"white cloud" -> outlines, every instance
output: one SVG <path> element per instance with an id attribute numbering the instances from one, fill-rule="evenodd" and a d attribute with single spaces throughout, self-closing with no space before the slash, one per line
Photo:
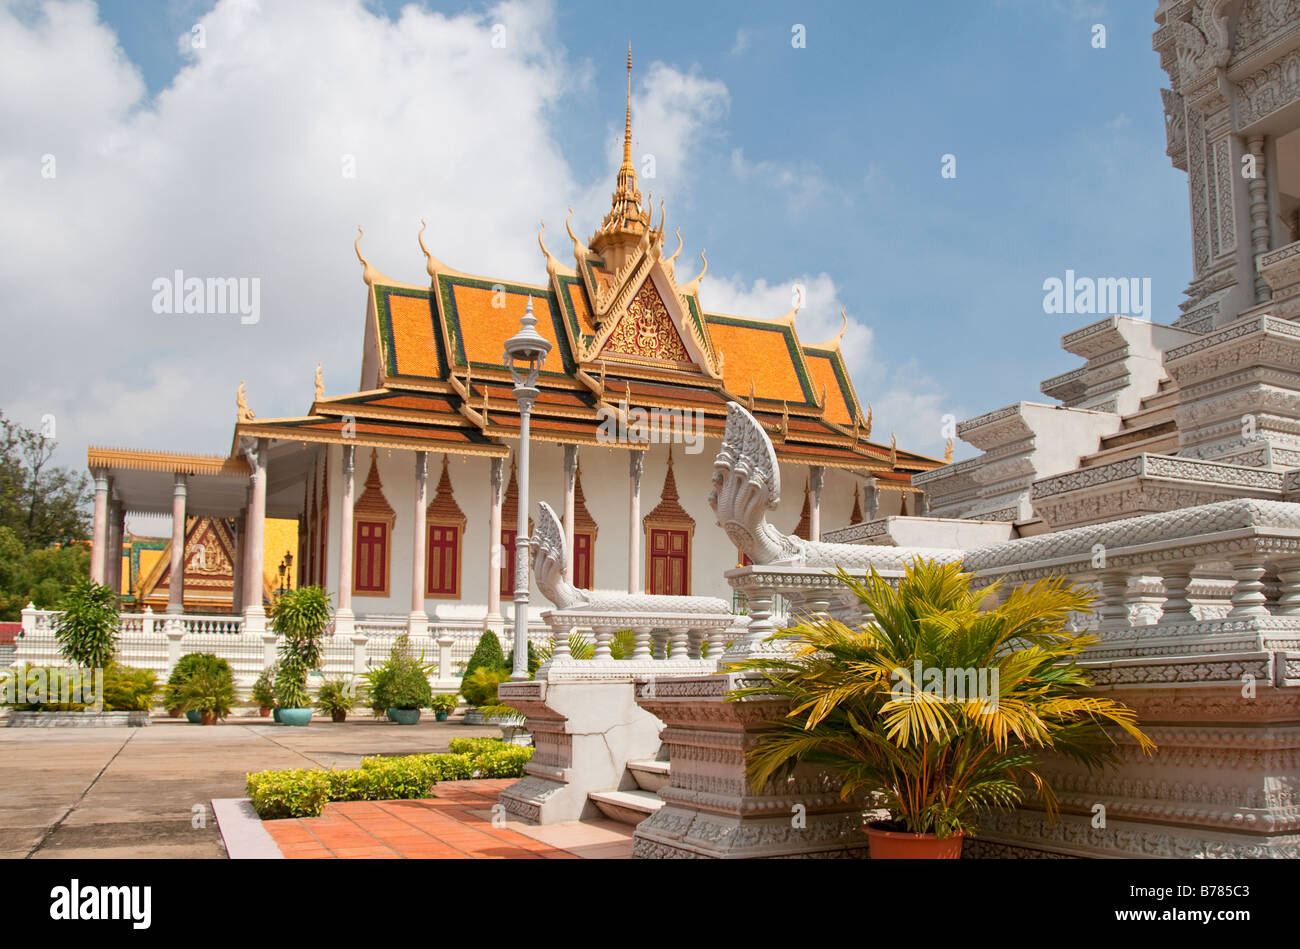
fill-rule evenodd
<path id="1" fill-rule="evenodd" d="M 749 30 L 745 28 L 740 28 L 737 32 L 733 45 L 730 51 L 731 55 L 737 55 L 749 48 L 751 41 L 751 34 Z"/>
<path id="2" fill-rule="evenodd" d="M 887 354 L 879 352 L 875 334 L 869 322 L 849 312 L 841 350 L 860 400 L 872 403 L 874 418 L 873 439 L 887 443 L 891 432 L 897 433 L 900 447 L 939 456 L 944 452 L 943 415 L 951 413 L 959 420 L 968 417 L 963 408 L 952 403 L 951 397 L 939 382 L 925 375 L 913 358 L 899 362 Z M 701 302 L 708 311 L 766 319 L 782 316 L 792 309 L 796 283 L 801 286 L 805 302 L 796 317 L 795 328 L 802 343 L 823 343 L 838 333 L 842 325 L 841 310 L 844 305 L 832 276 L 824 272 L 815 275 L 805 274 L 772 284 L 762 277 L 748 284 L 740 276 L 707 276 L 701 287 Z"/>
<path id="3" fill-rule="evenodd" d="M 5 183 L 4 253 L 0 253 L 0 297 L 6 304 L 10 344 L 0 349 L 0 403 L 7 414 L 33 425 L 47 411 L 60 418 L 60 463 L 80 468 L 90 442 L 215 452 L 228 450 L 238 379 L 247 378 L 251 406 L 262 416 L 300 414 L 309 406 L 314 363 L 323 359 L 328 392 L 349 392 L 358 382 L 365 295 L 351 245 L 357 223 L 366 226 L 363 250 L 377 270 L 413 283 L 427 280 L 415 236 L 421 216 L 428 220 L 427 244 L 439 256 L 457 268 L 541 281 L 545 270 L 533 238 L 539 217 L 560 217 L 565 197 L 580 193 L 547 116 L 576 80 L 553 34 L 550 5 L 505 2 L 483 13 L 448 16 L 405 7 L 396 22 L 370 12 L 360 1 L 252 3 L 224 0 L 201 19 L 207 46 L 192 50 L 186 34 L 178 38 L 190 63 L 153 100 L 90 2 L 48 3 L 22 11 L 0 7 L 0 177 Z M 261 278 L 261 320 L 245 327 L 236 316 L 162 316 L 151 312 L 151 282 L 178 269 L 192 276 Z M 492 25 L 506 25 L 506 48 L 492 48 Z M 42 178 L 41 156 L 54 155 L 56 177 Z M 356 178 L 342 175 L 345 155 L 355 158 Z"/>
<path id="4" fill-rule="evenodd" d="M 798 166 L 763 160 L 752 162 L 745 159 L 742 148 L 734 148 L 731 153 L 731 169 L 739 180 L 754 180 L 785 193 L 791 212 L 805 211 L 808 205 L 814 203 L 826 194 L 828 187 L 819 170 L 814 166 L 805 163 Z"/>

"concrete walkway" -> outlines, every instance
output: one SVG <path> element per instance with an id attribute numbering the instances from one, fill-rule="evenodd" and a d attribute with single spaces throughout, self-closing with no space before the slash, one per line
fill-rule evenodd
<path id="1" fill-rule="evenodd" d="M 87 858 L 110 857 L 225 858 L 226 852 L 210 806 L 211 799 L 246 797 L 245 773 L 269 769 L 356 766 L 364 755 L 443 752 L 453 737 L 500 736 L 496 726 L 473 726 L 423 719 L 416 726 L 401 726 L 363 716 L 338 725 L 318 718 L 305 728 L 274 725 L 268 718 L 237 718 L 215 726 L 192 725 L 182 719 L 157 718 L 146 728 L 0 728 L 0 858 Z"/>

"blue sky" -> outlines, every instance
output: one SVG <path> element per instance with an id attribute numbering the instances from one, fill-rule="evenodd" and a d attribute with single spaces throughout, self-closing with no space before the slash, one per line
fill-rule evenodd
<path id="1" fill-rule="evenodd" d="M 58 50 L 70 32 L 114 62 L 69 48 L 54 64 L 49 83 L 121 89 L 107 95 L 100 138 L 84 137 L 64 147 L 81 163 L 125 153 L 138 173 L 148 163 L 209 135 L 230 152 L 218 163 L 209 144 L 180 167 L 189 199 L 143 187 L 126 211 L 114 174 L 76 196 L 76 210 L 49 205 L 40 183 L 13 170 L 47 149 L 36 130 L 0 147 L 0 182 L 30 229 L 60 223 L 20 256 L 62 274 L 86 252 L 80 228 L 143 214 L 137 259 L 122 248 L 121 266 L 141 271 L 125 287 L 175 267 L 242 274 L 236 247 L 267 268 L 267 316 L 255 337 L 232 326 L 166 326 L 122 291 L 130 313 L 108 324 L 88 318 L 72 290 L 40 302 L 52 329 L 88 336 L 84 370 L 105 384 L 102 411 L 88 412 L 72 392 L 33 398 L 28 359 L 3 357 L 0 404 L 8 414 L 68 416 L 62 463 L 80 466 L 88 443 L 225 452 L 233 421 L 233 390 L 246 377 L 259 415 L 298 414 L 306 409 L 311 367 L 325 358 L 329 391 L 353 389 L 359 368 L 362 298 L 350 241 L 367 224 L 366 248 L 378 269 L 399 279 L 422 279 L 422 260 L 411 251 L 419 218 L 428 215 L 433 251 L 454 267 L 541 281 L 536 218 L 546 217 L 551 251 L 561 253 L 568 205 L 576 207 L 575 230 L 588 235 L 612 185 L 624 100 L 624 48 L 633 42 L 637 156 L 650 152 L 660 167 L 642 187 L 668 199 L 670 228 L 681 225 L 682 280 L 693 276 L 707 246 L 706 308 L 777 317 L 793 280 L 818 286 L 796 325 L 812 342 L 837 330 L 842 304 L 855 322 L 847 341 L 860 398 L 874 402 L 878 437 L 896 429 L 902 446 L 939 454 L 939 416 L 963 419 L 1020 399 L 1042 400 L 1037 383 L 1080 362 L 1058 346 L 1060 335 L 1095 319 L 1042 312 L 1043 280 L 1066 272 L 1152 278 L 1155 320 L 1170 322 L 1190 275 L 1185 176 L 1166 157 L 1159 89 L 1167 81 L 1151 48 L 1154 4 L 1065 2 L 402 5 L 334 2 L 302 8 L 301 33 L 335 17 L 391 38 L 429 29 L 390 61 L 360 40 L 354 56 L 343 28 L 297 71 L 345 72 L 383 119 L 346 133 L 360 110 L 339 99 L 333 123 L 347 134 L 358 134 L 386 160 L 403 151 L 403 170 L 351 196 L 318 200 L 258 181 L 224 191 L 254 152 L 264 166 L 298 146 L 277 136 L 302 89 L 268 57 L 293 70 L 299 29 L 263 10 L 227 2 L 98 4 L 99 25 L 49 30 L 50 7 L 21 2 L 0 22 L 0 42 Z M 438 79 L 438 36 L 482 35 L 499 19 L 517 30 L 510 52 L 527 66 L 514 81 L 527 103 L 495 110 L 484 83 L 503 71 Z M 474 129 L 433 121 L 450 102 L 484 99 L 479 121 L 500 124 L 500 149 L 528 168 L 526 182 L 487 179 L 473 148 L 455 151 Z M 49 140 L 67 126 L 95 127 L 94 106 L 51 93 Z M 255 100 L 221 99 L 243 70 L 268 70 Z M 0 289 L 14 306 L 26 303 L 26 278 L 0 264 Z M 115 269 L 112 229 L 98 232 L 95 266 Z M 328 253 L 285 241 L 303 227 L 319 233 Z M 182 50 L 180 39 L 205 23 L 208 47 Z M 180 371 L 197 387 L 180 400 L 168 397 Z M 18 121 L 23 107 L 0 94 L 0 118 Z M 307 301 L 274 287 L 321 285 Z M 118 419 L 128 408 L 153 405 L 136 425 Z M 940 177 L 941 156 L 956 156 L 957 178 Z M 791 48 L 792 25 L 806 26 L 807 48 Z M 5 257 L 19 250 L 17 231 L 0 236 Z M 1106 26 L 1106 48 L 1091 45 L 1093 24 Z"/>

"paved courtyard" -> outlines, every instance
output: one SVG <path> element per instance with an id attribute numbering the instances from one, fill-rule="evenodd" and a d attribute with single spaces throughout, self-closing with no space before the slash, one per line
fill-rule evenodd
<path id="1" fill-rule="evenodd" d="M 269 769 L 357 766 L 363 756 L 447 751 L 451 738 L 500 735 L 496 727 L 423 720 L 415 726 L 401 726 L 364 716 L 338 725 L 319 718 L 306 728 L 279 726 L 264 718 L 235 718 L 215 726 L 192 725 L 182 719 L 157 718 L 146 728 L 0 728 L 0 858 L 81 858 L 114 857 L 223 858 L 227 855 L 210 804 L 211 799 L 246 797 L 245 772 Z"/>

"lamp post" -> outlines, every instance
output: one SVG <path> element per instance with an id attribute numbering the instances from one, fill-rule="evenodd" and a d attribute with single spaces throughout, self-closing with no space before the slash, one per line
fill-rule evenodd
<path id="1" fill-rule="evenodd" d="M 293 556 L 287 550 L 278 567 L 278 571 L 280 579 L 280 584 L 278 592 L 282 597 L 292 585 L 292 576 L 290 572 L 293 561 Z"/>
<path id="2" fill-rule="evenodd" d="M 521 330 L 504 343 L 504 361 L 514 385 L 513 393 L 520 411 L 520 437 L 518 475 L 518 514 L 515 544 L 514 637 L 514 656 L 511 681 L 528 679 L 527 654 L 527 633 L 529 590 L 529 549 L 528 526 L 529 482 L 529 436 L 531 408 L 538 394 L 536 384 L 541 367 L 551 347 L 550 343 L 535 330 L 537 321 L 533 313 L 533 302 L 530 295 L 521 322 Z"/>

